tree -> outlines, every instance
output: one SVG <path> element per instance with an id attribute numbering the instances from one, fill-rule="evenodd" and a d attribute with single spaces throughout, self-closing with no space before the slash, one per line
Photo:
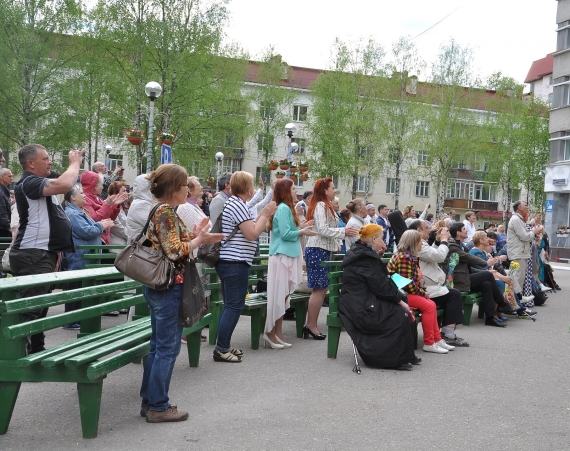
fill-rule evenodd
<path id="1" fill-rule="evenodd" d="M 313 175 L 319 176 L 330 175 L 338 176 L 349 183 L 352 197 L 356 197 L 357 191 L 365 191 L 365 198 L 372 187 L 372 180 L 378 176 L 383 166 L 383 159 L 380 152 L 381 144 L 380 117 L 382 113 L 380 107 L 383 96 L 382 79 L 385 75 L 383 62 L 384 54 L 383 48 L 372 40 L 357 44 L 352 48 L 338 39 L 334 44 L 333 69 L 321 74 L 312 86 L 313 105 L 311 118 L 308 123 L 309 136 L 312 159 L 311 166 Z"/>
<path id="2" fill-rule="evenodd" d="M 484 91 L 473 88 L 479 84 L 471 73 L 472 53 L 470 49 L 461 47 L 452 39 L 448 44 L 441 47 L 437 60 L 432 67 L 431 83 L 426 84 L 420 97 L 425 105 L 422 113 L 425 126 L 424 138 L 422 143 L 428 154 L 430 165 L 424 168 L 424 175 L 429 176 L 436 194 L 436 217 L 442 215 L 448 182 L 454 168 L 474 162 L 475 156 L 481 152 L 482 140 L 481 119 L 470 108 L 476 107 L 485 95 Z"/>

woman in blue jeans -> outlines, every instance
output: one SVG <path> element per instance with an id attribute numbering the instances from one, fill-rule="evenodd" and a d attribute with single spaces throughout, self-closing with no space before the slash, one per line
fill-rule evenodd
<path id="1" fill-rule="evenodd" d="M 219 242 L 223 238 L 223 234 L 211 234 L 207 232 L 209 222 L 207 218 L 202 221 L 190 231 L 176 213 L 175 208 L 186 202 L 188 191 L 188 175 L 183 167 L 173 164 L 164 164 L 149 175 L 151 193 L 161 205 L 157 208 L 150 221 L 147 236 L 155 249 L 161 248 L 165 254 L 175 265 L 175 283 L 170 289 L 158 291 L 145 286 L 143 292 L 150 310 L 152 335 L 150 341 L 150 349 L 145 366 L 140 394 L 142 398 L 140 414 L 150 423 L 181 421 L 188 419 L 188 412 L 178 411 L 176 405 L 169 402 L 169 386 L 175 362 L 181 347 L 181 338 L 183 329 L 178 322 L 178 313 L 183 289 L 185 259 L 193 258 L 192 249 L 203 243 Z"/>
<path id="2" fill-rule="evenodd" d="M 261 211 L 258 217 L 254 218 L 246 203 L 254 196 L 253 177 L 250 173 L 243 171 L 238 171 L 231 174 L 230 185 L 232 196 L 226 201 L 222 213 L 222 231 L 227 238 L 223 240 L 220 252 L 220 259 L 216 266 L 216 271 L 221 281 L 224 306 L 219 321 L 217 342 L 213 355 L 214 361 L 221 362 L 240 363 L 244 352 L 230 345 L 232 335 L 244 307 L 248 286 L 249 268 L 252 264 L 257 247 L 257 239 L 264 230 L 268 217 L 275 213 L 277 207 L 274 201 L 267 204 Z M 230 237 L 233 231 L 236 232 Z"/>

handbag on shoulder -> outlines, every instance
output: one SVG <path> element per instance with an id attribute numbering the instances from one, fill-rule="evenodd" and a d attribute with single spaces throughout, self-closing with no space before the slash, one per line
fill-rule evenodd
<path id="1" fill-rule="evenodd" d="M 194 260 L 186 259 L 182 296 L 179 309 L 179 324 L 184 327 L 191 327 L 200 322 L 209 310 L 209 303 L 205 296 L 199 273 Z"/>
<path id="2" fill-rule="evenodd" d="M 220 251 L 223 246 L 220 241 L 215 243 L 203 244 L 198 247 L 197 258 L 209 266 L 214 267 L 217 263 L 219 261 Z M 222 233 L 222 219 L 225 206 L 224 208 L 216 220 L 209 233 Z M 237 232 L 239 225 L 235 227 L 227 238 L 224 244 L 228 242 Z"/>
<path id="3" fill-rule="evenodd" d="M 155 290 L 167 290 L 173 286 L 175 278 L 175 268 L 174 264 L 164 253 L 162 248 L 156 249 L 144 245 L 147 240 L 146 233 L 151 219 L 154 215 L 157 209 L 163 203 L 158 203 L 150 212 L 146 223 L 138 237 L 128 246 L 123 249 L 116 257 L 114 263 L 115 267 L 122 273 L 128 277 L 146 286 Z"/>

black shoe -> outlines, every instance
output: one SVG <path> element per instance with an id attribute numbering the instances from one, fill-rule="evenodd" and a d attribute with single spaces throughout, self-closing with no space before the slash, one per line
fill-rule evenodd
<path id="1" fill-rule="evenodd" d="M 422 360 L 421 358 L 414 354 L 414 359 L 411 361 L 412 365 L 418 365 L 420 364 Z"/>
<path id="2" fill-rule="evenodd" d="M 556 284 L 554 288 L 557 290 L 561 290 L 560 286 L 557 284 Z"/>
<path id="3" fill-rule="evenodd" d="M 325 300 L 326 301 L 323 301 L 322 307 L 329 307 L 329 302 Z"/>
<path id="4" fill-rule="evenodd" d="M 457 336 L 455 338 L 451 339 L 447 337 L 443 336 L 442 337 L 447 344 L 451 346 L 460 347 L 469 347 L 469 343 Z"/>
<path id="5" fill-rule="evenodd" d="M 393 368 L 397 370 L 408 371 L 412 370 L 413 366 L 411 363 L 405 363 L 395 368 Z"/>
<path id="6" fill-rule="evenodd" d="M 117 311 L 110 311 L 112 312 L 104 313 L 103 316 L 109 316 L 114 317 L 119 316 L 120 313 Z"/>
<path id="7" fill-rule="evenodd" d="M 507 325 L 500 322 L 496 319 L 492 317 L 489 317 L 485 319 L 485 325 L 498 327 L 502 327 L 503 329 Z"/>
<path id="8" fill-rule="evenodd" d="M 499 312 L 501 312 L 507 314 L 516 314 L 519 309 L 510 305 L 508 305 L 506 304 L 505 306 L 501 307 L 498 308 Z"/>
<path id="9" fill-rule="evenodd" d="M 283 320 L 290 321 L 295 321 L 296 318 L 294 312 L 293 314 L 285 313 L 283 317 Z"/>
<path id="10" fill-rule="evenodd" d="M 326 335 L 321 333 L 317 334 L 313 333 L 307 326 L 304 326 L 302 330 L 304 340 L 305 339 L 306 339 L 311 335 L 313 339 L 318 340 L 324 340 L 326 339 Z"/>

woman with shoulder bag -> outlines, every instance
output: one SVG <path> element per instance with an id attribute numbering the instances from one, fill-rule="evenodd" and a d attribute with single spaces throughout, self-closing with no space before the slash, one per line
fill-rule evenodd
<path id="1" fill-rule="evenodd" d="M 303 327 L 303 338 L 311 336 L 316 340 L 324 340 L 327 336 L 321 333 L 317 325 L 318 318 L 329 283 L 328 275 L 329 269 L 321 266 L 322 261 L 331 260 L 331 254 L 340 250 L 342 240 L 346 237 L 353 237 L 358 235 L 358 230 L 350 227 L 339 228 L 336 214 L 331 203 L 335 196 L 335 188 L 332 179 L 330 177 L 318 179 L 314 186 L 313 193 L 308 209 L 306 219 L 315 221 L 313 230 L 319 234 L 309 237 L 305 251 L 305 257 L 308 279 L 308 287 L 313 289 L 309 300 L 307 324 Z"/>
<path id="2" fill-rule="evenodd" d="M 276 204 L 273 200 L 263 208 L 258 217 L 254 218 L 246 204 L 254 195 L 253 177 L 250 173 L 243 171 L 238 171 L 233 173 L 230 180 L 231 196 L 226 202 L 222 214 L 222 231 L 228 238 L 235 229 L 234 235 L 229 239 L 222 241 L 218 262 L 215 267 L 221 282 L 224 306 L 219 321 L 217 342 L 213 355 L 214 361 L 219 362 L 240 363 L 244 352 L 230 345 L 232 334 L 238 322 L 245 303 L 245 298 L 248 288 L 249 268 L 252 264 L 257 247 L 257 239 L 264 230 L 266 221 L 277 209 Z"/>
<path id="3" fill-rule="evenodd" d="M 143 292 L 150 310 L 152 333 L 150 341 L 150 349 L 145 366 L 140 394 L 142 399 L 140 416 L 146 416 L 146 421 L 150 423 L 182 421 L 188 418 L 187 412 L 177 410 L 177 406 L 169 402 L 168 389 L 176 359 L 180 351 L 183 327 L 179 325 L 178 314 L 183 288 L 185 260 L 193 257 L 192 250 L 202 244 L 217 242 L 223 238 L 223 234 L 211 234 L 207 232 L 208 220 L 201 221 L 191 233 L 182 220 L 178 219 L 175 209 L 178 205 L 185 203 L 188 189 L 188 175 L 183 167 L 173 164 L 164 164 L 148 175 L 151 192 L 158 202 L 162 203 L 156 210 L 149 223 L 147 238 L 155 249 L 161 248 L 164 253 L 175 265 L 175 283 L 170 289 L 158 291 L 143 285 Z"/>

